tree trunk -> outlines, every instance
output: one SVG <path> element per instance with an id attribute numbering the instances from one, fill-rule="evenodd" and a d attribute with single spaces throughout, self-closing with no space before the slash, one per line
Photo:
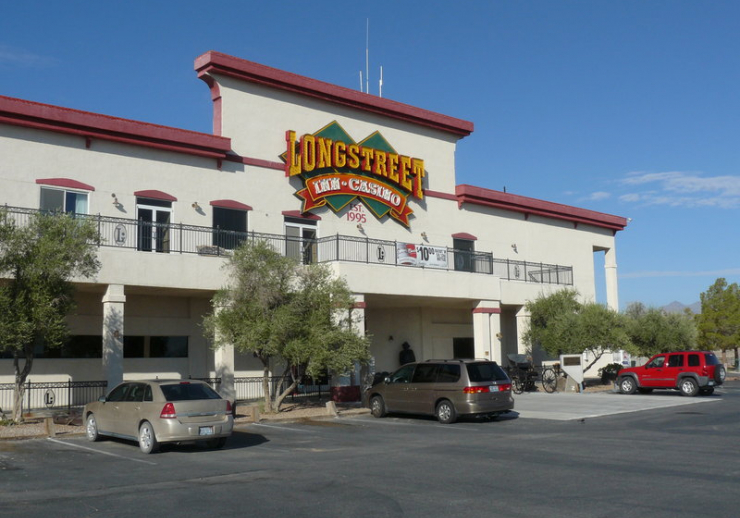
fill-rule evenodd
<path id="1" fill-rule="evenodd" d="M 260 358 L 263 364 L 263 392 L 265 399 L 265 413 L 272 413 L 272 399 L 270 390 L 269 373 L 269 361 L 261 357 Z"/>
<path id="2" fill-rule="evenodd" d="M 282 386 L 288 374 L 292 375 L 291 376 L 292 382 L 287 389 L 278 394 L 276 391 L 275 398 L 275 403 L 274 407 L 276 412 L 279 412 L 283 400 L 297 388 L 298 384 L 297 378 L 293 375 L 292 371 L 289 366 L 284 372 L 281 378 L 279 386 Z"/>
<path id="3" fill-rule="evenodd" d="M 20 352 L 16 350 L 14 354 L 14 363 L 15 385 L 13 411 L 12 417 L 14 422 L 19 423 L 23 422 L 23 410 L 22 405 L 25 392 L 25 383 L 30 373 L 34 358 L 33 351 L 33 345 L 24 347 L 25 356 L 25 360 L 22 370 L 20 367 Z"/>

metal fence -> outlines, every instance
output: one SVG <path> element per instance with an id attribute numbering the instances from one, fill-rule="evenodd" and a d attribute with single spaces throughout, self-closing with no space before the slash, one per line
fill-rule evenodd
<path id="1" fill-rule="evenodd" d="M 264 399 L 263 379 L 260 375 L 259 377 L 238 377 L 234 379 L 235 385 L 236 400 L 246 402 Z M 298 398 L 313 398 L 320 399 L 330 393 L 330 382 L 327 378 L 316 381 L 306 378 L 304 383 L 299 383 L 298 387 L 290 394 L 290 398 L 294 400 Z M 289 378 L 284 380 L 280 377 L 269 377 L 268 381 L 271 393 L 274 394 L 287 388 L 291 382 Z"/>
<path id="2" fill-rule="evenodd" d="M 22 403 L 23 412 L 42 410 L 64 410 L 68 411 L 73 408 L 80 407 L 106 394 L 107 381 L 69 381 L 63 382 L 26 382 L 24 397 Z M 6 415 L 12 413 L 15 389 L 15 383 L 1 383 L 0 388 L 0 407 Z"/>
<path id="3" fill-rule="evenodd" d="M 243 242 L 251 240 L 263 240 L 281 255 L 293 257 L 303 263 L 340 261 L 414 268 L 428 268 L 494 275 L 506 280 L 550 284 L 573 285 L 573 269 L 569 266 L 494 258 L 491 252 L 470 251 L 451 248 L 419 245 L 422 250 L 434 250 L 445 259 L 434 263 L 403 260 L 408 243 L 354 236 L 336 235 L 314 239 L 255 232 L 238 232 L 209 227 L 170 223 L 157 223 L 96 215 L 76 215 L 95 221 L 100 237 L 100 246 L 164 253 L 193 254 L 204 256 L 225 256 Z M 24 225 L 37 210 L 5 206 L 5 210 L 11 215 L 18 225 Z"/>

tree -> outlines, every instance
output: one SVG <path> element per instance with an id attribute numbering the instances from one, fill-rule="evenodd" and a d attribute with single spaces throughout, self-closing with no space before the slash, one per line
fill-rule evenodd
<path id="1" fill-rule="evenodd" d="M 26 380 L 32 369 L 36 345 L 43 344 L 47 347 L 60 347 L 69 335 L 65 317 L 74 306 L 74 289 L 70 279 L 76 276 L 88 278 L 96 274 L 100 266 L 97 256 L 98 233 L 92 221 L 63 214 L 38 213 L 30 214 L 26 224 L 19 224 L 6 210 L 0 209 L 0 278 L 4 278 L 0 287 L 0 352 L 12 352 L 15 380 L 13 419 L 17 422 L 22 421 L 21 407 Z"/>
<path id="2" fill-rule="evenodd" d="M 740 289 L 737 283 L 728 284 L 725 278 L 718 278 L 713 285 L 700 295 L 701 305 L 701 313 L 695 317 L 698 330 L 698 343 L 702 349 L 713 351 L 722 350 L 722 362 L 727 363 L 726 351 L 733 347 L 735 351 L 735 358 L 738 358 L 738 347 L 740 343 Z"/>
<path id="3" fill-rule="evenodd" d="M 666 313 L 663 309 L 645 307 L 642 303 L 637 302 L 629 305 L 626 310 L 628 325 L 628 333 L 638 355 L 650 357 L 655 354 L 681 350 L 690 350 L 696 348 L 697 338 L 697 331 L 692 315 L 688 313 Z"/>
<path id="4" fill-rule="evenodd" d="M 319 264 L 303 266 L 273 250 L 267 242 L 250 240 L 235 250 L 227 265 L 230 276 L 230 285 L 218 292 L 214 298 L 214 312 L 204 318 L 204 327 L 213 338 L 216 347 L 231 343 L 238 352 L 254 354 L 263 364 L 263 390 L 265 395 L 266 411 L 278 411 L 284 398 L 296 388 L 300 380 L 296 373 L 303 372 L 315 378 L 328 372 L 345 373 L 351 371 L 356 361 L 365 362 L 369 358 L 368 339 L 355 333 L 352 312 L 353 298 L 344 280 L 334 278 L 327 266 Z M 269 379 L 271 368 L 282 367 L 280 387 L 284 381 L 290 379 L 285 390 L 271 394 Z"/>
<path id="5" fill-rule="evenodd" d="M 603 305 L 591 302 L 583 304 L 577 300 L 578 294 L 575 290 L 565 289 L 529 302 L 525 305 L 530 313 L 530 326 L 522 338 L 531 347 L 538 345 L 550 356 L 558 356 L 562 354 L 576 354 L 589 353 L 593 359 L 583 370 L 588 371 L 607 352 L 624 349 L 631 350 L 632 346 L 627 335 L 625 317 Z"/>

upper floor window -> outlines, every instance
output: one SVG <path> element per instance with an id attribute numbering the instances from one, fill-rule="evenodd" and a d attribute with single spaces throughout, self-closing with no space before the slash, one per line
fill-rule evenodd
<path id="1" fill-rule="evenodd" d="M 209 202 L 213 209 L 213 238 L 212 245 L 226 249 L 236 249 L 247 237 L 247 211 L 251 210 L 251 207 L 235 200 L 217 200 Z"/>
<path id="2" fill-rule="evenodd" d="M 43 211 L 56 212 L 62 212 L 76 214 L 88 214 L 88 193 L 69 190 L 45 187 L 41 187 L 40 208 Z"/>
<path id="3" fill-rule="evenodd" d="M 454 266 L 456 271 L 467 271 L 471 272 L 474 271 L 474 241 L 467 239 L 453 238 L 454 258 Z"/>
<path id="4" fill-rule="evenodd" d="M 297 260 L 304 264 L 309 264 L 317 262 L 317 230 L 315 222 L 307 219 L 302 219 L 290 217 L 285 217 L 285 224 L 286 246 L 286 256 Z"/>

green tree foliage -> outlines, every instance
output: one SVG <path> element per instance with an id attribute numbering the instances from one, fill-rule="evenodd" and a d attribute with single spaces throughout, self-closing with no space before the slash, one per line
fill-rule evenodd
<path id="1" fill-rule="evenodd" d="M 690 350 L 696 348 L 697 342 L 697 332 L 693 317 L 690 313 L 666 313 L 663 309 L 645 307 L 642 303 L 633 303 L 628 306 L 626 312 L 629 336 L 635 347 L 635 352 L 640 355 L 648 357 L 655 354 L 681 350 Z"/>
<path id="2" fill-rule="evenodd" d="M 578 301 L 578 294 L 575 290 L 565 289 L 526 303 L 530 316 L 530 326 L 522 338 L 531 347 L 539 346 L 549 355 L 555 357 L 561 354 L 576 354 L 589 353 L 593 359 L 589 365 L 585 366 L 584 371 L 588 371 L 604 354 L 611 351 L 632 349 L 627 332 L 625 317 L 603 305 L 595 303 L 582 303 Z"/>
<path id="3" fill-rule="evenodd" d="M 698 330 L 698 343 L 702 349 L 714 351 L 721 350 L 723 362 L 727 362 L 726 351 L 733 348 L 737 359 L 738 347 L 740 343 L 740 289 L 736 283 L 728 284 L 725 278 L 718 278 L 713 285 L 700 295 L 701 305 L 701 313 L 695 317 Z"/>
<path id="4" fill-rule="evenodd" d="M 233 344 L 236 351 L 254 354 L 263 364 L 263 384 L 267 411 L 278 410 L 285 396 L 291 393 L 300 381 L 295 374 L 300 371 L 316 378 L 330 371 L 339 374 L 349 373 L 357 362 L 365 362 L 369 358 L 368 339 L 355 333 L 352 311 L 353 298 L 344 280 L 335 278 L 328 267 L 322 264 L 303 266 L 277 253 L 266 242 L 257 241 L 246 243 L 234 252 L 227 266 L 230 276 L 229 286 L 219 291 L 214 298 L 214 312 L 204 319 L 204 326 L 214 339 L 215 345 Z M 268 379 L 271 369 L 282 368 L 282 378 L 291 381 L 282 393 L 271 394 Z"/>
<path id="5" fill-rule="evenodd" d="M 74 290 L 70 280 L 76 276 L 85 278 L 94 277 L 100 266 L 97 256 L 98 233 L 93 223 L 84 219 L 75 219 L 69 215 L 37 213 L 28 215 L 26 224 L 19 224 L 6 210 L 0 209 L 0 296 L 0 351 L 12 353 L 15 377 L 15 393 L 13 419 L 18 422 L 22 419 L 21 408 L 25 382 L 32 369 L 35 344 L 43 343 L 48 347 L 60 347 L 66 339 L 68 330 L 65 317 L 74 306 Z"/>

